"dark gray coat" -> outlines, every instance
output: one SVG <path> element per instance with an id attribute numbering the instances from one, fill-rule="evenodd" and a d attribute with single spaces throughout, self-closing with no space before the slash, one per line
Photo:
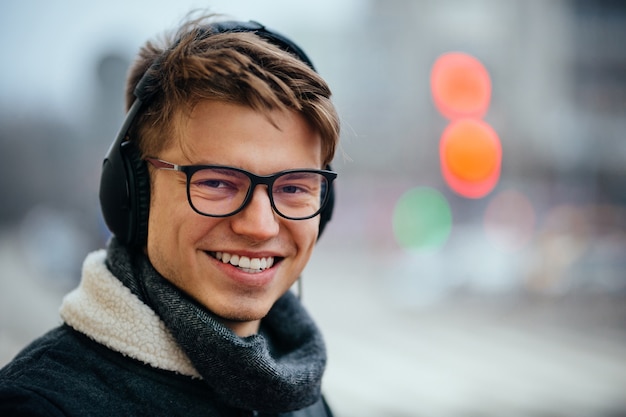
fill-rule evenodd
<path id="1" fill-rule="evenodd" d="M 51 331 L 27 347 L 10 363 L 0 371 L 0 416 L 6 417 L 13 416 L 104 416 L 183 416 L 187 417 L 198 416 L 265 416 L 264 414 L 230 408 L 217 401 L 201 380 L 178 374 L 174 372 L 157 369 L 104 347 L 68 326 L 64 325 Z M 282 417 L 331 417 L 330 411 L 323 400 L 301 411 L 275 415 Z"/>

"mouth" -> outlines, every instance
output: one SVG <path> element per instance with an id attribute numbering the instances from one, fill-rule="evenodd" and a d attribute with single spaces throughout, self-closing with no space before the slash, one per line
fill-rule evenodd
<path id="1" fill-rule="evenodd" d="M 247 273 L 259 273 L 274 266 L 278 262 L 280 262 L 281 258 L 268 257 L 256 258 L 251 258 L 246 256 L 242 256 L 225 252 L 208 252 L 209 255 L 225 264 L 229 264 Z"/>

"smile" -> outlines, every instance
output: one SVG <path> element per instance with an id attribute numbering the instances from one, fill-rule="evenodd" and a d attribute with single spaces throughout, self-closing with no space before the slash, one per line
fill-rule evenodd
<path id="1" fill-rule="evenodd" d="M 274 264 L 274 257 L 258 258 L 250 258 L 246 256 L 241 256 L 224 252 L 212 252 L 209 254 L 223 263 L 232 265 L 248 273 L 257 273 L 272 267 Z"/>

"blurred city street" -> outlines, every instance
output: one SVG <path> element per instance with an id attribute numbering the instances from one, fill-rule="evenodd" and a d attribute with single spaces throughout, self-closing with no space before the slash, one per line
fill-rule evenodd
<path id="1" fill-rule="evenodd" d="M 623 299 L 599 294 L 562 300 L 508 296 L 474 296 L 452 295 L 439 300 L 412 306 L 403 301 L 389 284 L 391 276 L 384 278 L 385 261 L 355 248 L 344 248 L 339 257 L 335 246 L 322 242 L 303 278 L 303 299 L 325 334 L 329 351 L 329 359 L 324 390 L 338 417 L 626 417 L 626 307 Z M 57 312 L 65 288 L 46 279 L 26 264 L 13 235 L 4 234 L 0 242 L 0 363 L 4 364 L 27 342 L 60 322 Z"/>

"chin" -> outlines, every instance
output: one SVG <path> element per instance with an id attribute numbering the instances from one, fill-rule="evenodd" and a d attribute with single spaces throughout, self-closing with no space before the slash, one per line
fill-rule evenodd
<path id="1" fill-rule="evenodd" d="M 243 298 L 233 302 L 228 305 L 213 312 L 224 319 L 229 321 L 238 322 L 258 321 L 265 317 L 274 304 L 277 299 L 272 299 L 272 301 L 266 301 L 251 297 L 249 298 Z"/>
<path id="2" fill-rule="evenodd" d="M 269 309 L 265 309 L 261 310 L 254 310 L 231 312 L 220 315 L 218 314 L 220 322 L 225 326 L 231 330 L 240 337 L 247 337 L 252 335 L 258 333 L 261 319 L 265 317 L 269 311 Z"/>

